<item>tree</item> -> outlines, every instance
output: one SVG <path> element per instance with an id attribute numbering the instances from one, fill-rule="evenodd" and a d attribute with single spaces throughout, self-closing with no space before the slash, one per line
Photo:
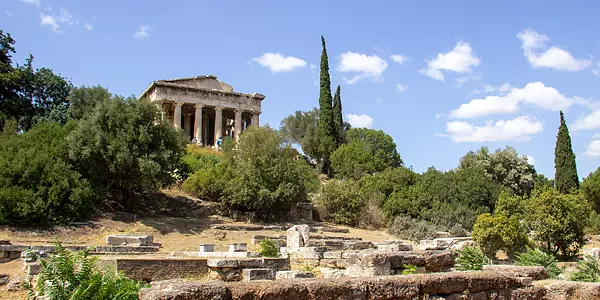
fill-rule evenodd
<path id="1" fill-rule="evenodd" d="M 530 229 L 534 232 L 534 239 L 540 243 L 543 250 L 556 256 L 560 254 L 564 257 L 569 257 L 575 255 L 585 242 L 585 228 L 588 222 L 590 210 L 588 204 L 579 193 L 563 194 L 554 189 L 549 189 L 533 196 L 525 202 L 525 221 Z"/>
<path id="2" fill-rule="evenodd" d="M 48 122 L 35 125 L 32 129 L 22 134 L 9 134 L 0 136 L 0 224 L 19 225 L 33 225 L 64 224 L 87 217 L 92 213 L 96 196 L 93 191 L 90 182 L 81 176 L 67 160 L 67 136 L 77 124 L 69 122 L 65 127 L 53 122 Z"/>
<path id="3" fill-rule="evenodd" d="M 475 242 L 482 247 L 485 253 L 490 259 L 494 259 L 498 250 L 503 250 L 508 254 L 509 258 L 513 259 L 515 254 L 524 251 L 528 243 L 528 238 L 525 229 L 521 223 L 517 216 L 508 216 L 503 214 L 493 215 L 487 213 L 479 216 L 474 226 L 472 235 Z"/>
<path id="4" fill-rule="evenodd" d="M 322 42 L 322 52 L 320 66 L 320 85 L 318 133 L 313 135 L 313 139 L 318 139 L 320 144 L 318 148 L 321 157 L 323 161 L 323 172 L 329 175 L 331 173 L 329 161 L 329 157 L 336 147 L 336 135 L 334 118 L 332 104 L 332 100 L 330 80 L 328 60 L 325 41 L 323 36 L 321 36 Z"/>
<path id="5" fill-rule="evenodd" d="M 87 178 L 91 180 L 97 190 L 107 193 L 110 199 L 115 200 L 128 212 L 133 212 L 137 209 L 136 200 L 154 191 L 161 186 L 173 181 L 173 173 L 181 169 L 181 159 L 185 152 L 185 137 L 171 125 L 160 120 L 159 110 L 154 104 L 133 98 L 114 97 L 108 101 L 101 102 L 97 105 L 89 117 L 80 121 L 76 129 L 68 135 L 69 151 L 69 158 L 80 172 Z"/>
<path id="6" fill-rule="evenodd" d="M 349 225 L 357 225 L 361 217 L 362 217 L 360 213 L 364 206 L 366 201 L 365 195 L 361 193 L 358 184 L 353 180 L 332 180 L 323 186 L 323 190 L 318 201 L 318 205 L 324 207 L 330 219 L 337 223 Z"/>
<path id="7" fill-rule="evenodd" d="M 337 140 L 338 146 L 346 142 L 345 131 L 343 117 L 341 97 L 340 91 L 340 87 L 338 84 L 333 101 L 333 112 L 335 129 Z"/>
<path id="8" fill-rule="evenodd" d="M 307 132 L 316 130 L 318 127 L 319 113 L 319 109 L 313 108 L 312 110 L 306 111 L 297 111 L 293 114 L 290 115 L 281 121 L 280 127 L 279 131 L 283 139 L 289 143 L 302 144 L 303 140 L 307 134 Z M 311 155 L 307 153 L 311 158 L 316 156 Z M 307 151 L 303 149 L 305 152 Z"/>
<path id="9" fill-rule="evenodd" d="M 585 197 L 597 212 L 600 212 L 600 167 L 597 170 L 591 173 L 585 178 L 581 184 L 581 190 Z"/>
<path id="10" fill-rule="evenodd" d="M 102 102 L 107 102 L 113 95 L 105 88 L 99 85 L 97 86 L 86 86 L 76 87 L 72 89 L 70 94 L 68 100 L 70 107 L 71 117 L 78 120 L 92 114 L 96 105 Z"/>
<path id="11" fill-rule="evenodd" d="M 573 152 L 570 135 L 565 121 L 563 112 L 560 110 L 560 124 L 557 136 L 555 151 L 555 180 L 556 188 L 562 193 L 568 193 L 575 189 L 579 189 L 579 181 L 577 172 L 575 152 Z"/>
<path id="12" fill-rule="evenodd" d="M 513 194 L 521 196 L 529 196 L 534 187 L 537 174 L 533 165 L 529 164 L 526 155 L 519 156 L 515 149 L 510 147 L 490 153 L 487 147 L 483 147 L 475 152 L 471 151 L 461 158 L 459 168 L 480 167 L 497 183 L 502 185 L 506 188 Z"/>
<path id="13" fill-rule="evenodd" d="M 347 132 L 348 144 L 343 144 L 331 154 L 331 165 L 333 170 L 339 175 L 344 178 L 353 178 L 357 180 L 366 175 L 378 173 L 383 171 L 388 168 L 396 168 L 402 166 L 402 161 L 396 149 L 396 145 L 392 137 L 384 133 L 383 131 L 363 128 L 353 128 Z"/>

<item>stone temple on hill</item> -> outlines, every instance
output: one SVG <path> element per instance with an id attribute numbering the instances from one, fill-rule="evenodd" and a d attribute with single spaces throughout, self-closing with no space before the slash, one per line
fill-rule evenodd
<path id="1" fill-rule="evenodd" d="M 261 103 L 265 96 L 259 93 L 247 94 L 234 91 L 231 85 L 220 81 L 213 75 L 153 81 L 139 98 L 147 97 L 158 104 L 162 110 L 164 118 L 168 119 L 176 128 L 181 128 L 191 139 L 195 138 L 198 144 L 205 145 L 215 145 L 217 138 L 227 136 L 238 139 L 240 133 L 244 131 L 249 125 L 259 125 L 259 116 L 261 112 Z"/>

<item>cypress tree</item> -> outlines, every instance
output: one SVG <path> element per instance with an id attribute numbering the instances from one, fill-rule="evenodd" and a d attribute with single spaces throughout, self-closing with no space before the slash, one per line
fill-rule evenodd
<path id="1" fill-rule="evenodd" d="M 328 59 L 324 37 L 322 35 L 322 52 L 320 66 L 320 85 L 319 108 L 320 108 L 319 115 L 319 129 L 323 135 L 335 138 L 335 128 L 332 107 L 332 97 L 331 92 Z"/>
<path id="2" fill-rule="evenodd" d="M 338 84 L 333 100 L 333 115 L 337 141 L 338 146 L 345 143 L 345 135 L 343 119 L 342 108 L 340 89 L 340 87 Z"/>
<path id="3" fill-rule="evenodd" d="M 562 193 L 567 193 L 573 189 L 579 189 L 579 183 L 576 165 L 576 158 L 572 148 L 570 135 L 562 111 L 560 111 L 560 124 L 557 137 L 555 151 L 555 187 Z"/>

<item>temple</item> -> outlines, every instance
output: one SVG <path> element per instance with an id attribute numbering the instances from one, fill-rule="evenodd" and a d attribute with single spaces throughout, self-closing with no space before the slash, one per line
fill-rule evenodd
<path id="1" fill-rule="evenodd" d="M 259 93 L 247 94 L 234 91 L 230 85 L 220 81 L 212 75 L 153 81 L 139 98 L 147 97 L 151 101 L 156 102 L 162 110 L 162 117 L 169 120 L 176 128 L 180 128 L 189 136 L 190 140 L 195 139 L 198 144 L 208 146 L 213 146 L 218 138 L 227 136 L 238 139 L 241 132 L 251 125 L 259 125 L 259 116 L 261 112 L 261 103 L 265 96 Z"/>

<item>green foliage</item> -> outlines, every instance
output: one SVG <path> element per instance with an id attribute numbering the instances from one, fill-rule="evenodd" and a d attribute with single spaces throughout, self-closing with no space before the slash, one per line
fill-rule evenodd
<path id="1" fill-rule="evenodd" d="M 331 180 L 324 185 L 319 199 L 317 204 L 325 208 L 331 220 L 337 223 L 349 225 L 357 225 L 361 216 L 360 213 L 365 203 L 365 196 L 361 193 L 357 183 L 353 180 Z"/>
<path id="2" fill-rule="evenodd" d="M 259 244 L 260 248 L 260 255 L 263 257 L 277 257 L 278 255 L 278 250 L 279 248 L 277 244 L 272 240 L 268 238 L 264 238 L 266 239 L 261 240 Z"/>
<path id="3" fill-rule="evenodd" d="M 323 136 L 336 138 L 335 129 L 334 116 L 333 114 L 331 88 L 328 59 L 325 41 L 323 36 L 321 36 L 322 42 L 322 52 L 320 64 L 320 83 L 319 106 L 319 121 L 318 126 Z"/>
<path id="4" fill-rule="evenodd" d="M 279 131 L 283 139 L 289 143 L 302 144 L 307 132 L 311 131 L 315 131 L 318 126 L 319 114 L 319 109 L 313 108 L 312 110 L 306 111 L 298 111 L 282 120 L 281 122 Z M 303 150 L 309 156 L 316 158 L 315 153 L 309 153 L 304 147 Z"/>
<path id="5" fill-rule="evenodd" d="M 586 229 L 586 233 L 595 235 L 600 234 L 600 215 L 596 211 L 592 211 L 590 214 L 588 225 Z"/>
<path id="6" fill-rule="evenodd" d="M 115 270 L 110 267 L 99 269 L 96 265 L 96 257 L 89 257 L 85 251 L 73 252 L 57 244 L 56 248 L 52 254 L 46 259 L 41 260 L 41 269 L 37 281 L 37 288 L 38 296 L 44 296 L 50 299 L 68 299 L 77 300 L 81 299 L 100 300 L 119 300 L 138 299 L 138 293 L 143 284 L 127 278 L 121 274 L 115 274 Z"/>
<path id="7" fill-rule="evenodd" d="M 456 270 L 482 270 L 484 265 L 488 263 L 489 261 L 484 254 L 480 248 L 475 246 L 467 246 L 462 249 L 458 251 L 459 255 L 456 259 Z"/>
<path id="8" fill-rule="evenodd" d="M 70 109 L 71 117 L 77 120 L 82 119 L 92 114 L 96 106 L 100 103 L 109 101 L 111 99 L 112 95 L 107 89 L 99 85 L 94 87 L 88 86 L 74 87 L 71 92 L 68 98 Z"/>
<path id="9" fill-rule="evenodd" d="M 543 191 L 549 189 L 554 188 L 554 179 L 550 179 L 545 176 L 546 175 L 541 174 L 537 174 L 536 180 L 534 184 L 534 189 L 541 191 Z"/>
<path id="10" fill-rule="evenodd" d="M 578 271 L 573 274 L 570 279 L 574 281 L 591 282 L 596 282 L 600 281 L 600 272 L 597 260 L 591 256 L 585 255 L 583 260 L 579 261 L 578 267 Z"/>
<path id="11" fill-rule="evenodd" d="M 348 144 L 341 145 L 338 149 L 333 152 L 331 156 L 331 165 L 336 174 L 344 178 L 352 178 L 357 180 L 366 175 L 381 172 L 388 168 L 396 168 L 402 166 L 402 160 L 396 150 L 396 145 L 391 137 L 380 130 L 376 130 L 363 128 L 352 128 L 347 133 Z"/>
<path id="12" fill-rule="evenodd" d="M 407 264 L 403 265 L 402 275 L 407 275 L 416 273 L 417 269 L 417 266 L 412 264 Z"/>
<path id="13" fill-rule="evenodd" d="M 381 172 L 375 174 L 362 177 L 358 182 L 361 190 L 365 195 L 372 195 L 380 193 L 387 197 L 391 195 L 395 190 L 400 189 L 407 188 L 417 183 L 419 175 L 410 169 L 403 167 L 399 167 L 397 168 L 389 168 Z"/>
<path id="14" fill-rule="evenodd" d="M 25 225 L 39 225 L 55 223 L 62 224 L 86 217 L 92 212 L 95 196 L 89 182 L 80 175 L 67 160 L 67 142 L 66 137 L 76 124 L 72 122 L 63 127 L 56 123 L 43 123 L 35 126 L 30 130 L 20 135 L 1 135 L 0 140 L 0 224 Z"/>
<path id="15" fill-rule="evenodd" d="M 337 144 L 338 146 L 346 142 L 346 132 L 344 126 L 342 107 L 341 96 L 340 91 L 340 87 L 338 84 L 333 100 L 333 113 L 334 121 L 336 136 Z"/>
<path id="16" fill-rule="evenodd" d="M 564 118 L 563 112 L 560 110 L 560 124 L 557 136 L 555 151 L 555 180 L 556 188 L 562 193 L 568 193 L 574 190 L 579 190 L 579 181 L 577 172 L 575 152 L 573 152 L 570 134 Z"/>
<path id="17" fill-rule="evenodd" d="M 161 186 L 173 182 L 172 173 L 181 168 L 181 159 L 184 154 L 185 144 L 185 138 L 170 124 L 159 121 L 159 112 L 155 105 L 145 101 L 128 98 L 114 97 L 108 101 L 100 102 L 89 117 L 80 121 L 77 127 L 68 135 L 69 151 L 69 157 L 76 167 L 85 177 L 90 179 L 99 191 L 106 191 L 111 198 L 117 199 L 124 209 L 129 212 L 134 212 L 136 208 L 136 199 L 154 191 Z"/>
<path id="18" fill-rule="evenodd" d="M 419 220 L 411 218 L 404 216 L 395 217 L 391 225 L 389 226 L 388 231 L 392 234 L 402 239 L 417 241 L 425 239 L 432 239 L 436 237 L 436 232 L 442 231 L 440 227 L 423 220 Z"/>
<path id="19" fill-rule="evenodd" d="M 525 220 L 528 226 L 534 233 L 534 239 L 540 243 L 543 250 L 554 255 L 560 255 L 565 257 L 569 257 L 575 255 L 585 242 L 584 236 L 590 213 L 590 207 L 580 194 L 576 193 L 572 194 L 561 194 L 558 190 L 551 189 L 534 196 L 525 203 Z"/>
<path id="20" fill-rule="evenodd" d="M 213 167 L 219 163 L 223 161 L 223 157 L 222 152 L 206 147 L 202 147 L 195 145 L 189 144 L 186 149 L 186 155 L 183 157 L 183 161 L 187 167 L 187 169 L 190 173 L 194 173 L 201 169 L 209 169 Z"/>
<path id="21" fill-rule="evenodd" d="M 537 248 L 533 249 L 529 248 L 526 252 L 520 253 L 516 255 L 516 265 L 521 266 L 543 266 L 546 270 L 550 278 L 556 279 L 564 269 L 558 267 L 556 258 L 550 254 L 545 253 Z"/>
<path id="22" fill-rule="evenodd" d="M 489 214 L 483 214 L 478 217 L 473 229 L 472 234 L 474 241 L 478 243 L 488 258 L 494 259 L 498 250 L 504 250 L 511 259 L 516 253 L 524 250 L 528 244 L 528 237 L 524 228 L 516 215 L 509 216 L 502 214 L 496 214 L 494 217 Z"/>
<path id="23" fill-rule="evenodd" d="M 581 184 L 581 190 L 588 202 L 592 205 L 596 212 L 600 212 L 600 167 L 593 172 L 589 174 L 586 178 L 584 178 Z"/>
<path id="24" fill-rule="evenodd" d="M 183 190 L 191 194 L 210 201 L 219 201 L 223 193 L 223 189 L 225 188 L 226 180 L 225 173 L 227 169 L 226 163 L 222 162 L 212 167 L 202 168 L 191 175 L 183 182 L 182 187 Z"/>
<path id="25" fill-rule="evenodd" d="M 537 176 L 535 168 L 529 164 L 526 156 L 519 156 L 514 148 L 508 147 L 502 150 L 498 149 L 494 153 L 490 153 L 487 147 L 483 147 L 476 152 L 470 152 L 461 158 L 459 168 L 477 167 L 483 169 L 487 175 L 491 177 L 494 182 L 503 186 L 513 194 L 521 196 L 529 196 L 534 187 Z"/>

